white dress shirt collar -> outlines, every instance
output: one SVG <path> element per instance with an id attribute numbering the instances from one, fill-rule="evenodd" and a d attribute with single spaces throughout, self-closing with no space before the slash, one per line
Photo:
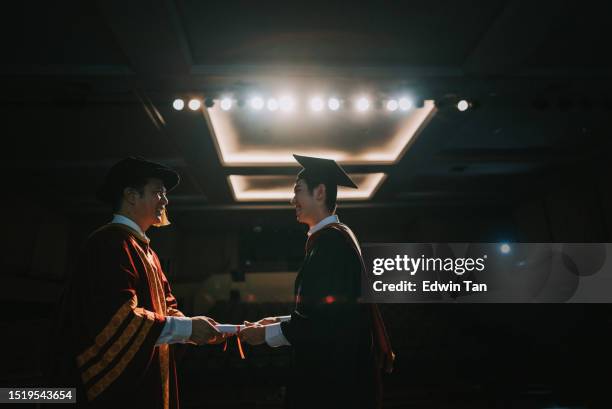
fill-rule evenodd
<path id="1" fill-rule="evenodd" d="M 316 232 L 322 229 L 326 226 L 332 223 L 339 223 L 339 219 L 337 215 L 334 214 L 327 217 L 323 219 L 309 230 L 308 232 L 308 236 L 310 236 Z"/>
<path id="2" fill-rule="evenodd" d="M 150 240 L 142 230 L 139 225 L 129 218 L 119 214 L 114 214 L 114 216 L 111 222 L 111 223 L 116 224 L 122 224 L 130 228 L 140 235 L 142 237 L 148 242 Z"/>

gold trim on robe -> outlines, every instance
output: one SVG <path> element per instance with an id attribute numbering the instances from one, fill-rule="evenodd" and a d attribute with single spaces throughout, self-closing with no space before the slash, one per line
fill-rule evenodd
<path id="1" fill-rule="evenodd" d="M 138 311 L 143 309 L 135 309 L 132 319 L 119 338 L 106 352 L 100 359 L 100 360 L 97 364 L 92 366 L 82 374 L 82 379 L 84 384 L 105 369 L 118 355 L 120 351 L 122 351 L 129 341 L 134 335 L 144 320 L 148 319 L 153 321 L 154 317 L 150 318 Z"/>
<path id="2" fill-rule="evenodd" d="M 165 293 L 159 270 L 160 269 L 154 255 L 147 246 L 145 251 L 141 246 L 137 245 L 135 247 L 140 258 L 145 268 L 149 285 L 153 307 L 156 313 L 164 316 L 168 315 L 166 301 Z M 170 353 L 170 349 L 168 344 L 158 346 L 160 366 L 160 373 L 162 389 L 162 396 L 164 409 L 169 409 L 170 389 L 169 381 L 170 379 L 169 369 Z"/>
<path id="3" fill-rule="evenodd" d="M 139 348 L 140 348 L 153 324 L 154 321 L 146 320 L 140 329 L 136 338 L 130 347 L 125 353 L 121 359 L 114 368 L 107 373 L 103 378 L 87 390 L 87 396 L 90 401 L 94 399 L 117 379 L 135 355 Z"/>
<path id="4" fill-rule="evenodd" d="M 104 328 L 96 337 L 93 345 L 76 358 L 78 367 L 82 367 L 86 363 L 99 354 L 100 351 L 116 333 L 121 324 L 122 324 L 129 314 L 137 305 L 137 298 L 134 294 L 132 298 L 122 305 L 109 321 L 107 325 Z"/>

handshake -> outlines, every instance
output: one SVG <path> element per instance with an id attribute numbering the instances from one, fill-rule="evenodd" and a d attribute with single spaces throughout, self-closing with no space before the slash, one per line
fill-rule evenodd
<path id="1" fill-rule="evenodd" d="M 251 345 L 259 345 L 265 343 L 265 327 L 268 325 L 281 322 L 281 317 L 270 317 L 264 318 L 254 323 L 246 321 L 242 325 L 224 324 L 217 323 L 214 319 L 204 316 L 191 317 L 192 327 L 192 333 L 188 343 L 199 345 L 208 344 L 210 345 L 223 343 L 228 338 L 234 336 L 238 336 L 242 342 L 246 342 Z"/>

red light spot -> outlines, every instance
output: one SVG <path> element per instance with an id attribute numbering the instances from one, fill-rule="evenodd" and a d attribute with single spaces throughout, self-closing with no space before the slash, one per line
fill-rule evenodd
<path id="1" fill-rule="evenodd" d="M 335 302 L 335 297 L 334 297 L 330 295 L 329 295 L 325 297 L 325 303 L 330 304 Z"/>
<path id="2" fill-rule="evenodd" d="M 254 294 L 248 294 L 246 298 L 247 300 L 247 302 L 254 302 L 256 298 Z"/>

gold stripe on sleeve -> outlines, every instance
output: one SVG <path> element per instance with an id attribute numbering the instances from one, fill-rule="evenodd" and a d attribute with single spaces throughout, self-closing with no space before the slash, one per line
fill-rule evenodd
<path id="1" fill-rule="evenodd" d="M 98 354 L 101 350 L 115 334 L 120 326 L 129 314 L 137 305 L 137 298 L 134 294 L 132 298 L 122 305 L 119 309 L 113 316 L 104 328 L 96 337 L 92 346 L 79 355 L 76 359 L 78 367 L 82 367 L 86 363 Z"/>
<path id="2" fill-rule="evenodd" d="M 84 384 L 101 372 L 112 362 L 123 349 L 128 342 L 134 335 L 142 322 L 143 318 L 141 316 L 134 314 L 130 322 L 121 335 L 104 354 L 97 363 L 89 367 L 81 376 Z"/>
<path id="3" fill-rule="evenodd" d="M 101 393 L 109 387 L 121 374 L 132 360 L 146 338 L 154 322 L 150 320 L 145 320 L 131 346 L 129 347 L 115 367 L 108 372 L 105 376 L 87 390 L 87 396 L 89 401 L 93 400 Z"/>

